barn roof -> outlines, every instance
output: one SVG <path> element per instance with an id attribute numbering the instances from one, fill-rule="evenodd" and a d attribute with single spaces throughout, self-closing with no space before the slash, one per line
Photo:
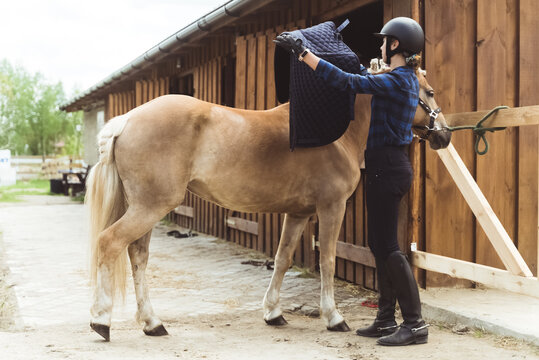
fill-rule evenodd
<path id="1" fill-rule="evenodd" d="M 62 110 L 71 111 L 79 110 L 86 106 L 95 102 L 107 92 L 113 84 L 117 84 L 120 81 L 133 79 L 139 73 L 160 60 L 189 44 L 192 44 L 206 36 L 207 34 L 230 24 L 239 18 L 251 13 L 271 2 L 275 0 L 231 0 L 189 24 L 151 48 L 129 63 L 77 96 L 64 103 L 61 107 Z"/>

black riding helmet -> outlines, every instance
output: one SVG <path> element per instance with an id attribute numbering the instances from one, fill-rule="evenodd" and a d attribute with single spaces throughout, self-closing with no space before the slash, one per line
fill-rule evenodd
<path id="1" fill-rule="evenodd" d="M 386 53 L 389 66 L 391 57 L 395 54 L 398 53 L 406 52 L 408 56 L 418 53 L 423 49 L 424 41 L 424 33 L 420 25 L 413 19 L 406 17 L 397 17 L 387 22 L 379 33 L 373 34 L 378 37 L 388 37 L 388 40 L 386 44 Z M 399 46 L 394 50 L 390 49 L 391 38 L 399 40 Z"/>

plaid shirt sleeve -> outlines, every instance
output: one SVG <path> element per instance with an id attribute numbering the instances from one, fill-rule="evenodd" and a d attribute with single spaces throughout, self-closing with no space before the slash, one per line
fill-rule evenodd
<path id="1" fill-rule="evenodd" d="M 371 103 L 371 119 L 367 144 L 367 148 L 372 148 L 390 145 L 405 145 L 411 143 L 413 135 L 411 128 L 418 102 L 419 86 L 416 76 L 412 69 L 400 67 L 388 73 L 377 75 L 365 74 L 367 69 L 363 68 L 360 74 L 347 73 L 334 66 L 330 63 L 321 59 L 314 73 L 336 89 L 357 93 L 369 94 L 373 95 Z"/>
<path id="2" fill-rule="evenodd" d="M 361 74 L 355 74 L 347 73 L 321 58 L 315 71 L 316 76 L 320 77 L 333 87 L 339 90 L 367 94 L 386 96 L 392 96 L 400 87 L 394 76 L 390 73 L 375 75 L 368 75 L 366 68 L 362 66 Z"/>

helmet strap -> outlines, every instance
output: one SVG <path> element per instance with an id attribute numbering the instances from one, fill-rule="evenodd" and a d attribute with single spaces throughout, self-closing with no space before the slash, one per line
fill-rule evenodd
<path id="1" fill-rule="evenodd" d="M 400 52 L 400 51 L 398 48 L 398 47 L 394 50 L 391 49 L 391 45 L 394 39 L 392 37 L 388 36 L 386 38 L 386 51 L 387 65 L 390 66 L 391 64 L 391 58 L 396 54 Z"/>

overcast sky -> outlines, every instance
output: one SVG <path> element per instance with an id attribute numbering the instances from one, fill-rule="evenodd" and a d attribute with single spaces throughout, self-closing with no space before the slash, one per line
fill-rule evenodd
<path id="1" fill-rule="evenodd" d="M 0 0 L 0 58 L 22 66 L 31 73 L 40 72 L 51 82 L 62 81 L 67 94 L 71 95 L 74 89 L 85 90 L 119 69 L 170 35 L 214 9 L 228 1 L 225 0 L 53 0 Z"/>

